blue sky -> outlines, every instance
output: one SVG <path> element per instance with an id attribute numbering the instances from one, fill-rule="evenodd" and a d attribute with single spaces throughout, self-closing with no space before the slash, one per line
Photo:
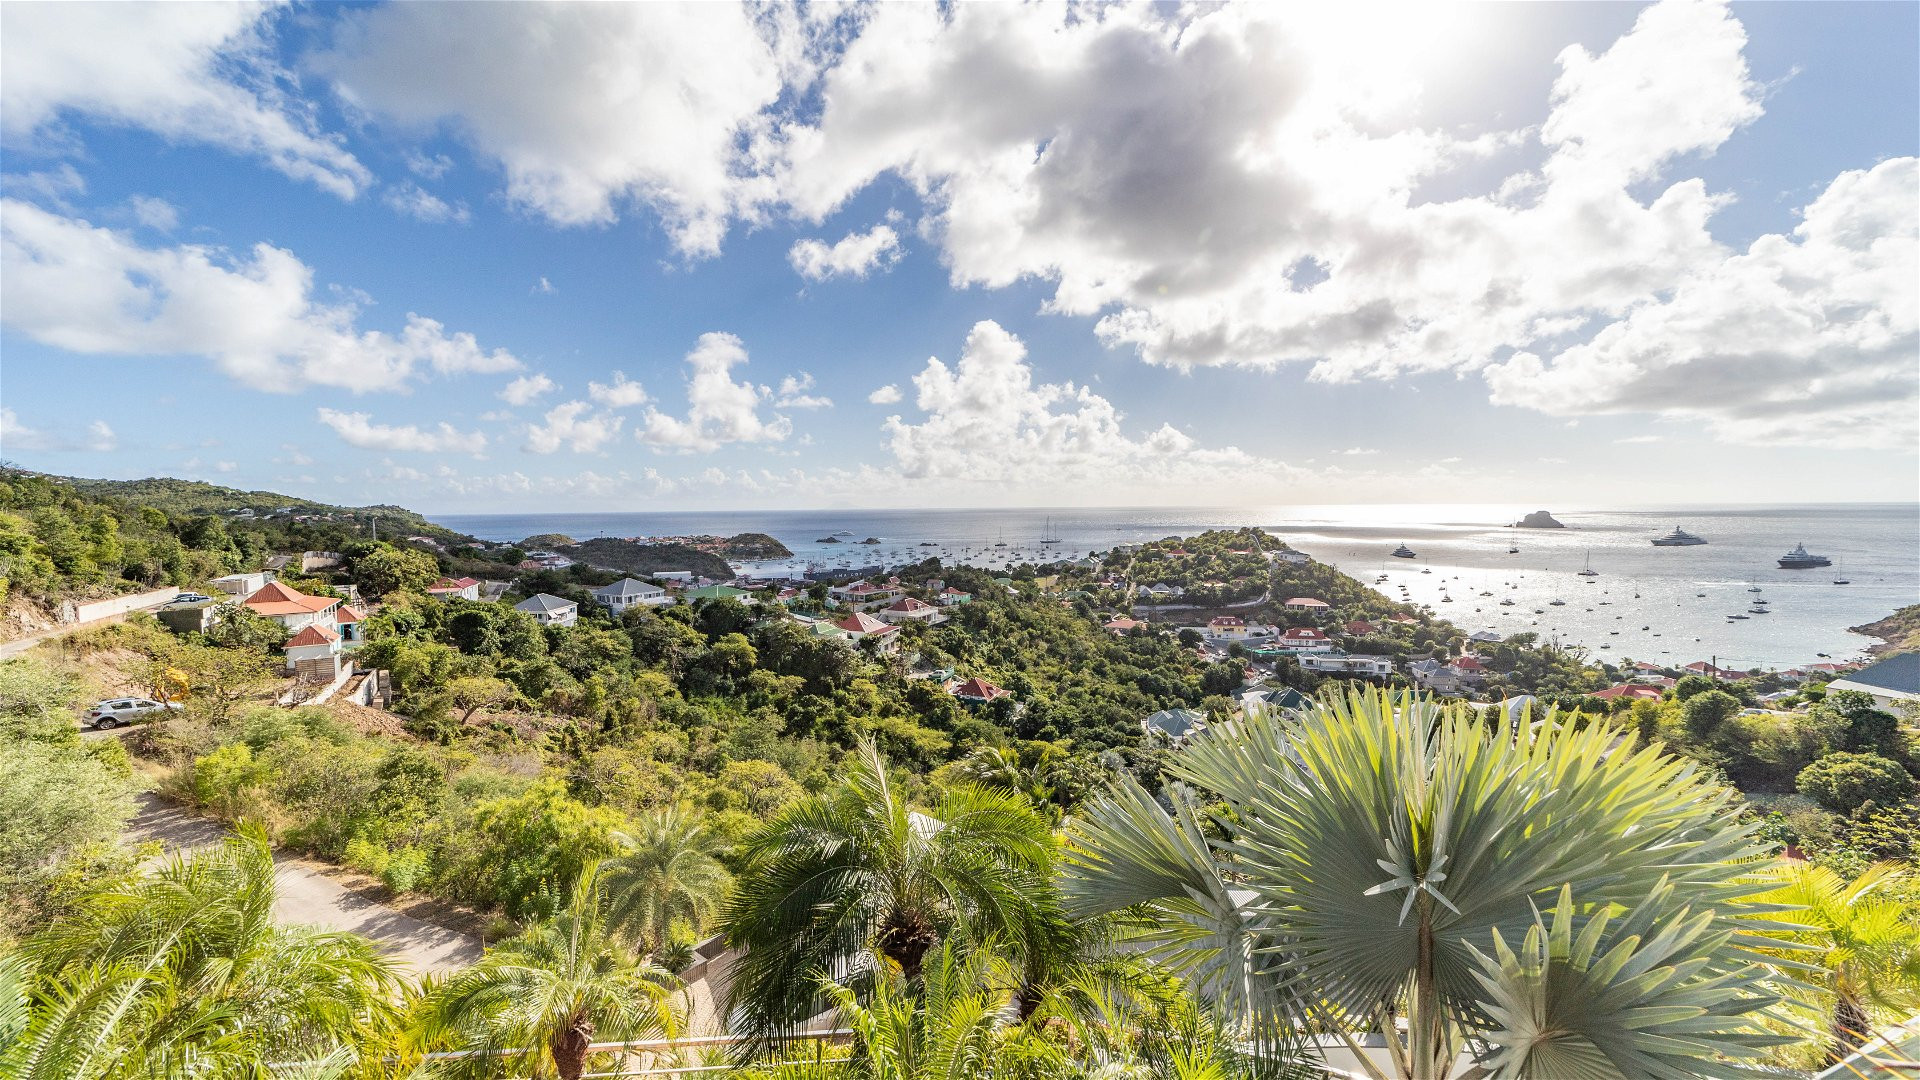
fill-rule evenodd
<path id="1" fill-rule="evenodd" d="M 350 503 L 395 502 L 430 511 L 1426 501 L 1730 502 L 1913 498 L 1920 352 L 1915 326 L 1920 6 L 1892 4 L 1418 6 L 1343 10 L 1110 8 L 1070 19 L 1059 6 L 853 9 L 491 4 L 396 7 L 12 4 L 0 10 L 0 133 L 5 145 L 0 276 L 0 454 L 20 465 L 79 476 L 178 475 Z"/>

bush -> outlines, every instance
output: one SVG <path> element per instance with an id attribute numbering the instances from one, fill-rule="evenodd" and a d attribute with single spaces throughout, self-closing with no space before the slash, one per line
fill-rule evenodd
<path id="1" fill-rule="evenodd" d="M 428 852 L 423 849 L 409 846 L 393 852 L 380 876 L 387 888 L 395 893 L 404 893 L 416 890 L 429 878 L 431 867 L 431 860 Z"/>
<path id="2" fill-rule="evenodd" d="M 1910 796 L 1914 789 L 1913 779 L 1898 763 L 1875 754 L 1841 752 L 1825 756 L 1802 770 L 1796 781 L 1798 791 L 1833 812 L 1852 815 L 1861 810 L 1870 802 L 1876 807 L 1887 807 Z"/>

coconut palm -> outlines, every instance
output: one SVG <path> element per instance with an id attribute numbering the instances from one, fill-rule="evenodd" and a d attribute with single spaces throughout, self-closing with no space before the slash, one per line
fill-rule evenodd
<path id="1" fill-rule="evenodd" d="M 454 974 L 430 992 L 420 1011 L 421 1030 L 433 1042 L 472 1053 L 464 1060 L 470 1072 L 492 1076 L 502 1069 L 527 1069 L 537 1076 L 546 1076 L 548 1064 L 564 1080 L 581 1077 L 589 1050 L 596 1037 L 617 1041 L 676 1035 L 681 1025 L 671 1003 L 672 975 L 635 959 L 607 920 L 599 865 L 590 865 L 577 879 L 565 909 L 488 951 L 479 963 Z"/>
<path id="2" fill-rule="evenodd" d="M 1832 998 L 1830 1025 L 1833 1059 L 1838 1060 L 1862 1045 L 1873 1033 L 1869 1005 L 1908 1011 L 1920 1006 L 1920 927 L 1909 918 L 1910 906 L 1895 895 L 1914 879 L 1910 870 L 1893 863 L 1877 863 L 1849 882 L 1828 868 L 1798 861 L 1783 861 L 1769 868 L 1765 877 L 1777 886 L 1760 899 L 1795 909 L 1784 917 L 1802 926 L 1799 931 L 1784 936 L 1790 941 L 1813 950 L 1796 952 L 1791 958 L 1811 966 L 1817 974 L 1803 975 L 1804 980 L 1818 983 Z"/>
<path id="3" fill-rule="evenodd" d="M 23 1029 L 0 1057 L 0 1074 L 19 1077 L 78 1078 L 189 1074 L 264 1074 L 266 1064 L 348 1056 L 359 1040 L 391 1029 L 399 980 L 392 965 L 368 941 L 351 934 L 275 925 L 273 854 L 262 830 L 249 825 L 218 849 L 171 859 L 149 873 L 84 897 L 73 914 L 27 942 L 20 956 L 33 993 Z"/>
<path id="4" fill-rule="evenodd" d="M 1725 1076 L 1776 1040 L 1759 1032 L 1754 1013 L 1774 1005 L 1751 942 L 1754 885 L 1743 863 L 1761 856 L 1732 793 L 1701 778 L 1697 767 L 1596 724 L 1578 728 L 1554 715 L 1489 726 L 1467 707 L 1442 708 L 1409 694 L 1360 690 L 1292 716 L 1258 716 L 1208 729 L 1169 760 L 1170 773 L 1225 803 L 1230 839 L 1211 838 L 1196 799 L 1175 792 L 1170 810 L 1130 781 L 1089 806 L 1069 848 L 1069 909 L 1090 915 L 1145 904 L 1162 922 L 1146 943 L 1241 1023 L 1308 1022 L 1346 1033 L 1356 1026 L 1385 1035 L 1392 1071 L 1415 1080 L 1447 1076 L 1471 1038 L 1493 1062 L 1494 1076 Z"/>
<path id="5" fill-rule="evenodd" d="M 789 805 L 745 844 L 746 868 L 722 918 L 730 944 L 745 953 L 732 970 L 728 1009 L 749 1056 L 766 1047 L 772 1037 L 793 1030 L 827 1005 L 819 989 L 822 975 L 855 987 L 869 986 L 879 959 L 893 966 L 909 981 L 919 978 L 924 955 L 958 924 L 1018 940 L 1048 877 L 1054 842 L 1045 822 L 1021 795 L 966 786 L 949 791 L 929 815 L 915 812 L 889 782 L 884 759 L 870 743 L 860 746 L 837 789 Z"/>
<path id="6" fill-rule="evenodd" d="M 696 815 L 676 807 L 652 812 L 640 818 L 631 832 L 614 835 L 623 850 L 603 865 L 602 871 L 611 924 L 635 937 L 645 954 L 654 954 L 664 945 L 675 921 L 684 921 L 697 931 L 716 913 L 731 880 L 726 870 L 712 853 L 717 842 Z"/>

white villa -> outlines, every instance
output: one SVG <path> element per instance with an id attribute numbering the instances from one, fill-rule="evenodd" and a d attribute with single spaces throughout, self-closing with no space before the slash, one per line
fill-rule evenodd
<path id="1" fill-rule="evenodd" d="M 634 606 L 669 606 L 675 601 L 663 587 L 629 577 L 591 591 L 595 600 L 614 614 L 618 614 Z"/>
<path id="2" fill-rule="evenodd" d="M 575 602 L 550 594 L 540 593 L 515 605 L 515 610 L 530 613 L 541 626 L 572 626 L 577 622 L 578 606 Z"/>

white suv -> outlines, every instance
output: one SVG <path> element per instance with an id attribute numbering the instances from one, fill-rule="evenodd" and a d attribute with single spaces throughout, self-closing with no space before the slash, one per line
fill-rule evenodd
<path id="1" fill-rule="evenodd" d="M 82 720 L 83 725 L 98 730 L 108 730 L 150 714 L 181 710 L 183 706 L 176 702 L 163 702 L 141 697 L 130 697 L 105 700 L 88 710 Z"/>

